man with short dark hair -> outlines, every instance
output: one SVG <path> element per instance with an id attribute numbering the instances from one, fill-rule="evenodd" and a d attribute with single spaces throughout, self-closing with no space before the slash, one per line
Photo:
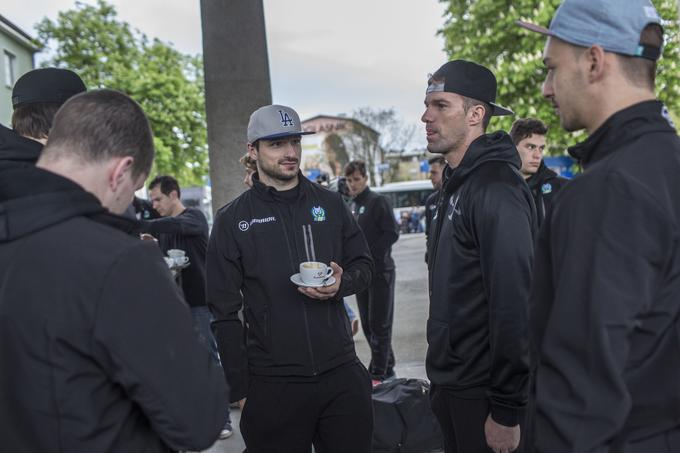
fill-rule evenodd
<path id="1" fill-rule="evenodd" d="M 0 225 L 0 285 L 0 436 L 4 450 L 15 452 L 142 452 L 163 452 L 206 449 L 214 443 L 226 419 L 227 394 L 223 376 L 196 340 L 187 308 L 156 246 L 131 235 L 136 229 L 136 221 L 121 217 L 149 173 L 155 155 L 150 125 L 140 106 L 127 96 L 108 89 L 79 94 L 65 103 L 55 117 L 48 142 L 36 165 L 0 166 Z"/>
<path id="2" fill-rule="evenodd" d="M 142 222 L 142 230 L 156 238 L 162 254 L 167 254 L 169 250 L 177 249 L 185 251 L 189 266 L 181 270 L 180 282 L 185 301 L 189 305 L 194 325 L 194 329 L 200 342 L 210 352 L 214 364 L 221 369 L 219 354 L 211 326 L 213 317 L 207 305 L 205 289 L 206 282 L 205 266 L 209 229 L 207 219 L 200 209 L 184 206 L 181 200 L 181 190 L 178 182 L 173 176 L 161 175 L 156 177 L 148 184 L 149 196 L 154 210 L 158 212 L 161 218 Z M 232 427 L 229 420 L 220 434 L 220 440 L 232 436 Z M 228 406 L 224 410 L 228 412 Z"/>
<path id="3" fill-rule="evenodd" d="M 562 126 L 568 131 L 585 129 L 590 137 L 568 151 L 581 163 L 584 171 L 565 186 L 545 220 L 538 242 L 531 301 L 532 365 L 536 383 L 532 386 L 533 452 L 601 452 L 660 453 L 680 451 L 680 369 L 677 365 L 680 324 L 680 229 L 680 141 L 664 105 L 656 99 L 654 91 L 655 68 L 663 46 L 662 20 L 649 0 L 631 0 L 623 3 L 612 0 L 566 0 L 561 4 L 547 29 L 528 23 L 519 24 L 548 36 L 543 55 L 547 73 L 542 94 L 554 105 Z"/>
<path id="4" fill-rule="evenodd" d="M 371 351 L 371 360 L 368 368 L 374 385 L 394 377 L 395 358 L 391 342 L 394 310 L 395 264 L 391 254 L 392 245 L 399 239 L 398 226 L 394 217 L 392 206 L 388 198 L 373 191 L 368 187 L 368 178 L 365 161 L 355 160 L 348 163 L 344 170 L 348 188 L 352 199 L 353 213 L 367 240 L 374 263 L 373 277 L 369 288 L 356 294 L 357 305 L 360 313 L 361 325 Z"/>
<path id="5" fill-rule="evenodd" d="M 533 237 L 537 222 L 531 194 L 520 174 L 521 161 L 513 143 L 505 132 L 485 133 L 488 121 L 493 115 L 507 115 L 513 113 L 495 103 L 496 79 L 492 72 L 483 66 L 463 60 L 445 63 L 428 81 L 423 115 L 429 152 L 443 155 L 447 162 L 445 181 L 434 218 L 428 253 L 429 267 L 430 308 L 427 330 L 428 345 L 426 369 L 433 386 L 431 397 L 433 410 L 443 430 L 447 453 L 494 451 L 506 452 L 515 450 L 520 443 L 529 374 L 528 357 L 527 309 L 533 254 Z"/>
<path id="6" fill-rule="evenodd" d="M 12 104 L 14 109 L 12 117 L 12 130 L 0 125 L 0 162 L 6 162 L 34 164 L 37 160 L 41 150 L 48 137 L 54 116 L 61 105 L 70 97 L 86 90 L 85 85 L 78 75 L 69 70 L 56 68 L 43 68 L 30 71 L 22 76 L 15 82 L 12 92 Z"/>
<path id="7" fill-rule="evenodd" d="M 559 176 L 552 170 L 546 166 L 542 158 L 546 147 L 546 137 L 548 130 L 545 124 L 539 120 L 533 118 L 517 119 L 513 124 L 509 133 L 517 149 L 522 161 L 521 173 L 532 192 L 537 212 L 538 227 L 540 227 L 547 212 L 551 207 L 555 196 L 568 180 Z"/>
<path id="8" fill-rule="evenodd" d="M 425 262 L 428 263 L 428 255 L 430 231 L 430 227 L 433 219 L 432 219 L 436 211 L 440 195 L 442 184 L 443 172 L 446 165 L 446 160 L 441 156 L 436 156 L 429 159 L 428 162 L 430 167 L 429 176 L 431 182 L 434 190 L 428 197 L 425 204 L 425 229 L 426 243 Z"/>
<path id="9" fill-rule="evenodd" d="M 356 355 L 348 318 L 342 302 L 343 297 L 362 291 L 368 287 L 372 272 L 372 261 L 364 236 L 341 196 L 306 179 L 300 170 L 301 136 L 311 132 L 303 132 L 298 115 L 291 107 L 269 104 L 252 113 L 247 130 L 248 152 L 257 165 L 250 189 L 218 211 L 208 246 L 207 269 L 207 300 L 215 316 L 214 328 L 226 377 L 232 389 L 232 401 L 239 401 L 243 408 L 240 428 L 249 453 L 309 452 L 313 446 L 317 453 L 369 453 L 371 449 L 372 417 L 370 377 Z M 301 264 L 307 261 L 323 280 L 306 283 L 300 280 Z M 331 276 L 321 269 L 319 262 L 332 270 Z M 242 308 L 243 322 L 238 316 Z"/>

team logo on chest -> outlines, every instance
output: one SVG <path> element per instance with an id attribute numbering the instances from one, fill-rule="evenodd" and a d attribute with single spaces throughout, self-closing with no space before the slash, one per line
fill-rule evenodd
<path id="1" fill-rule="evenodd" d="M 548 194 L 552 192 L 552 186 L 550 183 L 546 183 L 542 185 L 541 190 L 543 194 Z"/>
<path id="2" fill-rule="evenodd" d="M 458 203 L 460 196 L 461 195 L 456 195 L 455 199 L 455 201 L 453 196 L 452 195 L 449 201 L 450 208 L 450 211 L 447 216 L 449 220 L 453 220 L 453 218 L 454 212 L 457 216 L 461 216 L 461 211 L 458 207 Z"/>
<path id="3" fill-rule="evenodd" d="M 365 210 L 365 206 L 361 206 L 358 211 L 358 213 L 359 215 L 364 214 Z"/>
<path id="4" fill-rule="evenodd" d="M 314 221 L 317 222 L 324 222 L 326 219 L 326 213 L 324 208 L 320 206 L 316 206 L 311 209 L 311 213 Z"/>

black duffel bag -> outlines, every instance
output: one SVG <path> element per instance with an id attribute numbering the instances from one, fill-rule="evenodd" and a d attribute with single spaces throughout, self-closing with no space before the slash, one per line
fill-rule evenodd
<path id="1" fill-rule="evenodd" d="M 429 397 L 430 385 L 427 381 L 419 379 L 405 379 L 401 378 L 377 385 L 373 390 L 374 427 L 373 436 L 373 453 L 427 453 L 435 451 L 443 451 L 443 438 L 440 427 L 431 409 Z"/>

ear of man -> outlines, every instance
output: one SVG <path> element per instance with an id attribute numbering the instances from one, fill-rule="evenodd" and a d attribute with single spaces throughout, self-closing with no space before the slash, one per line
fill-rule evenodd
<path id="1" fill-rule="evenodd" d="M 130 156 L 121 156 L 123 157 L 114 158 L 110 164 L 109 181 L 110 189 L 115 193 L 122 184 L 123 184 L 126 174 L 132 171 L 132 167 L 134 162 L 134 158 Z"/>
<path id="2" fill-rule="evenodd" d="M 468 125 L 471 127 L 479 127 L 484 129 L 484 122 L 486 114 L 486 107 L 482 104 L 476 104 L 478 105 L 473 105 L 469 108 L 467 113 L 468 121 Z"/>

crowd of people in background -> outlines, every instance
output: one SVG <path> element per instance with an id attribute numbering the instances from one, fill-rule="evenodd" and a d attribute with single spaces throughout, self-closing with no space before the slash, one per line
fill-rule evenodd
<path id="1" fill-rule="evenodd" d="M 241 407 L 240 429 L 249 453 L 370 453 L 373 427 L 372 390 L 395 379 L 396 357 L 392 346 L 396 269 L 391 253 L 400 231 L 388 198 L 371 190 L 365 161 L 353 160 L 344 169 L 345 185 L 334 191 L 300 173 L 303 132 L 297 111 L 284 105 L 266 105 L 252 112 L 246 132 L 247 152 L 240 160 L 247 190 L 217 211 L 211 232 L 202 211 L 184 205 L 178 180 L 169 175 L 154 176 L 148 184 L 149 201 L 133 196 L 151 176 L 155 150 L 150 125 L 140 106 L 127 95 L 111 89 L 88 90 L 78 75 L 66 69 L 46 68 L 29 71 L 14 85 L 12 129 L 0 126 L 0 402 L 0 441 L 10 452 L 102 451 L 157 452 L 202 450 L 231 435 L 230 405 Z M 679 333 L 680 305 L 680 140 L 664 105 L 655 98 L 655 76 L 664 41 L 661 18 L 648 0 L 629 0 L 625 8 L 610 0 L 563 0 L 548 29 L 520 20 L 517 25 L 547 37 L 543 58 L 547 73 L 541 90 L 567 131 L 587 130 L 588 138 L 568 150 L 580 163 L 584 172 L 569 182 L 543 164 L 549 129 L 538 118 L 518 118 L 509 131 L 488 131 L 493 117 L 514 114 L 496 101 L 497 81 L 491 70 L 474 62 L 455 59 L 444 64 L 427 78 L 423 116 L 433 190 L 424 207 L 429 297 L 425 367 L 431 384 L 430 405 L 442 431 L 446 453 L 508 452 L 680 452 Z M 353 342 L 360 326 L 371 350 L 368 367 L 358 359 Z M 344 300 L 356 294 L 358 319 Z"/>

